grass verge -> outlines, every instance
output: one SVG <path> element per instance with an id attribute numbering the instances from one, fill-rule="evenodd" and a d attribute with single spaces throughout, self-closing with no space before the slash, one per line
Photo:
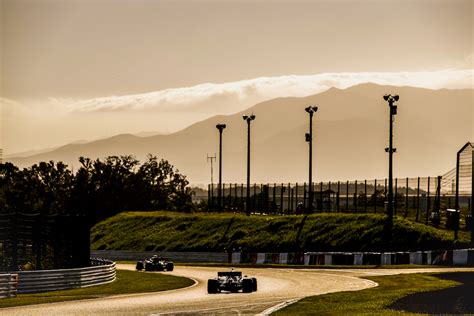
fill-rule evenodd
<path id="1" fill-rule="evenodd" d="M 370 314 L 399 315 L 400 311 L 393 310 L 388 307 L 397 300 L 413 293 L 431 291 L 453 287 L 462 284 L 457 282 L 438 278 L 435 274 L 402 274 L 400 275 L 373 277 L 366 278 L 378 283 L 378 287 L 368 289 L 360 291 L 334 293 L 304 298 L 296 303 L 276 312 L 271 315 L 319 315 L 323 314 L 327 315 Z"/>
<path id="2" fill-rule="evenodd" d="M 0 299 L 0 308 L 19 306 L 24 305 L 39 304 L 75 300 L 90 299 L 113 295 L 139 293 L 156 292 L 181 288 L 189 286 L 195 283 L 190 279 L 166 274 L 137 272 L 133 271 L 117 270 L 117 277 L 116 281 L 109 284 L 86 288 L 31 294 L 20 294 L 15 298 Z"/>

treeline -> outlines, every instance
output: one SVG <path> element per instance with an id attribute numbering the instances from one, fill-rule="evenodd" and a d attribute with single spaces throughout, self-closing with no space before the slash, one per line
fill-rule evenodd
<path id="1" fill-rule="evenodd" d="M 42 162 L 27 168 L 21 169 L 10 163 L 0 164 L 0 213 L 7 214 L 15 213 L 53 215 L 88 215 L 93 223 L 124 211 L 138 211 L 161 210 L 190 211 L 193 207 L 191 198 L 192 194 L 185 176 L 179 173 L 168 161 L 149 155 L 146 161 L 142 164 L 132 156 L 111 156 L 104 159 L 93 160 L 83 157 L 79 159 L 81 166 L 76 172 L 71 171 L 63 162 Z"/>

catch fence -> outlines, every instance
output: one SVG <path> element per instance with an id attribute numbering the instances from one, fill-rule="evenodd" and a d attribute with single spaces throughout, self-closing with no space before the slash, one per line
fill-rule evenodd
<path id="1" fill-rule="evenodd" d="M 313 183 L 313 211 L 318 212 L 376 213 L 384 213 L 387 199 L 388 185 L 388 179 L 326 182 Z M 393 178 L 394 198 L 394 214 L 412 218 L 417 221 L 428 222 L 434 213 L 455 208 L 456 186 L 452 179 L 440 176 L 438 177 L 401 178 Z M 275 183 L 271 184 L 251 184 L 248 208 L 252 213 L 269 214 L 301 214 L 308 208 L 309 194 L 309 187 L 307 183 Z M 247 189 L 245 184 L 235 184 L 222 184 L 222 193 L 219 205 L 219 190 L 218 185 L 212 184 L 208 186 L 208 206 L 210 211 L 224 211 L 245 212 L 247 205 L 246 193 Z M 468 185 L 462 185 L 459 196 L 459 206 L 464 219 L 469 226 L 470 217 L 468 213 L 472 210 L 471 191 L 464 188 Z M 450 215 L 448 211 L 445 216 L 448 223 Z"/>

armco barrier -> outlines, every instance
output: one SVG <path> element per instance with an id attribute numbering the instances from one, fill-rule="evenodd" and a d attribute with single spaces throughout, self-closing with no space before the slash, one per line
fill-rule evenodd
<path id="1" fill-rule="evenodd" d="M 0 274 L 0 298 L 6 298 L 15 297 L 17 293 L 18 278 L 18 274 Z"/>
<path id="2" fill-rule="evenodd" d="M 34 293 L 59 290 L 63 290 L 75 288 L 81 288 L 110 283 L 114 281 L 116 277 L 116 271 L 115 262 L 101 259 L 91 259 L 92 267 L 68 269 L 47 270 L 21 271 L 17 272 L 18 276 L 18 285 L 17 292 L 21 294 L 24 293 Z"/>

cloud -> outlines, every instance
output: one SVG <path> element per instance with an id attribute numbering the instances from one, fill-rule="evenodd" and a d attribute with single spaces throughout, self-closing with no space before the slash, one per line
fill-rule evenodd
<path id="1" fill-rule="evenodd" d="M 73 112 L 105 112 L 128 111 L 157 111 L 170 112 L 188 111 L 192 109 L 199 110 L 197 105 L 200 105 L 215 98 L 225 98 L 241 103 L 230 105 L 226 108 L 222 105 L 215 109 L 215 114 L 226 114 L 242 110 L 251 105 L 247 100 L 258 102 L 278 97 L 293 96 L 298 97 L 318 93 L 333 87 L 344 89 L 357 84 L 369 82 L 385 85 L 423 87 L 432 89 L 447 88 L 473 88 L 474 69 L 468 70 L 448 70 L 428 72 L 403 72 L 389 73 L 377 72 L 355 73 L 329 73 L 314 75 L 295 75 L 272 77 L 262 77 L 249 80 L 217 84 L 207 83 L 185 88 L 170 89 L 142 94 L 105 97 L 67 103 L 67 108 Z"/>

